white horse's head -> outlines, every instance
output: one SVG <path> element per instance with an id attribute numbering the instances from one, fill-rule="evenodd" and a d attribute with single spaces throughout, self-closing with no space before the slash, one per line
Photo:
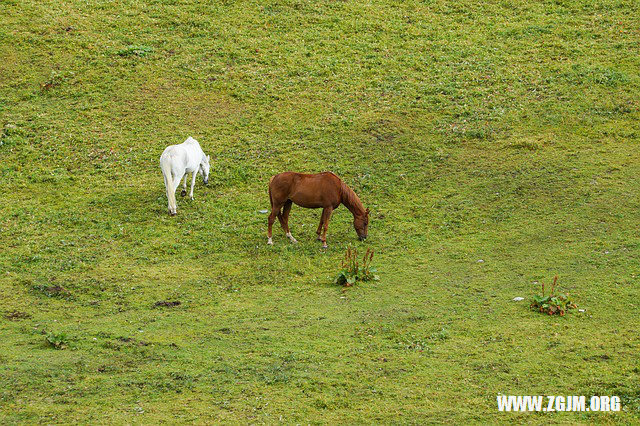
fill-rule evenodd
<path id="1" fill-rule="evenodd" d="M 209 162 L 210 156 L 206 154 L 200 164 L 199 171 L 202 174 L 204 183 L 208 185 L 209 174 L 210 170 L 210 166 Z"/>

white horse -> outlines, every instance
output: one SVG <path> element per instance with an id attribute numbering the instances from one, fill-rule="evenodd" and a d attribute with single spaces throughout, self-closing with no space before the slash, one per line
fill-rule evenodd
<path id="1" fill-rule="evenodd" d="M 209 156 L 205 154 L 196 140 L 189 136 L 186 141 L 181 144 L 168 146 L 164 151 L 160 157 L 160 166 L 163 174 L 168 200 L 168 211 L 171 216 L 176 215 L 177 207 L 176 203 L 175 192 L 184 175 L 184 180 L 183 189 L 181 193 L 182 197 L 186 195 L 187 181 L 187 174 L 192 173 L 190 197 L 193 201 L 193 191 L 198 171 L 202 174 L 204 183 L 207 184 L 210 169 L 209 160 Z"/>

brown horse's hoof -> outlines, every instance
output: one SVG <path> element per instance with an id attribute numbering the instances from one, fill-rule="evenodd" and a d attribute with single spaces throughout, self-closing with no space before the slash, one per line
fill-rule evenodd
<path id="1" fill-rule="evenodd" d="M 186 190 L 182 190 L 181 192 L 181 196 L 183 197 L 187 195 L 187 191 Z"/>
<path id="2" fill-rule="evenodd" d="M 329 246 L 325 243 L 326 244 L 323 244 L 322 248 L 325 249 L 329 248 L 327 247 Z"/>

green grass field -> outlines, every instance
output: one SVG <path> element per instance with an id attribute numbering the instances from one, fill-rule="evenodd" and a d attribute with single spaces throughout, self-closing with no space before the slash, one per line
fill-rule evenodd
<path id="1" fill-rule="evenodd" d="M 211 2 L 156 0 L 94 1 L 2 0 L 0 14 L 0 423 L 156 423 L 160 422 L 289 423 L 639 423 L 640 419 L 640 6 L 636 0 L 466 1 Z M 320 211 L 293 207 L 290 224 L 299 244 L 291 246 L 278 225 L 274 227 L 274 247 L 266 246 L 267 182 L 272 175 L 286 170 L 306 172 L 333 171 L 357 192 L 371 212 L 368 240 L 359 243 L 344 206 L 333 212 L 326 252 L 314 238 Z M 194 202 L 178 196 L 178 216 L 169 218 L 158 158 L 167 145 L 179 143 L 193 135 L 213 159 L 209 187 L 198 180 Z M 495 396 L 500 395 L 618 395 L 624 409 L 614 413 L 498 413 Z M 373 250 L 380 280 L 344 289 L 332 283 L 347 246 Z M 556 274 L 560 290 L 569 292 L 583 312 L 554 318 L 528 310 L 529 302 Z M 64 334 L 65 349 L 57 350 L 47 343 L 47 336 Z M 157 301 L 181 301 L 178 307 L 155 307 Z"/>

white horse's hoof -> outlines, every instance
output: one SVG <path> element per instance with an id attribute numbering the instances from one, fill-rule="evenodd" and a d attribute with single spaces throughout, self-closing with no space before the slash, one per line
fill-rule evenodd
<path id="1" fill-rule="evenodd" d="M 298 242 L 295 238 L 291 238 L 291 240 L 290 240 L 292 244 L 297 244 Z"/>
<path id="2" fill-rule="evenodd" d="M 193 196 L 192 196 L 190 196 L 190 200 L 192 200 L 193 202 L 194 198 Z"/>
<path id="3" fill-rule="evenodd" d="M 187 195 L 187 194 L 186 190 L 182 190 L 181 192 L 181 196 L 183 197 Z"/>
<path id="4" fill-rule="evenodd" d="M 325 249 L 329 248 L 328 247 L 328 245 L 327 244 L 323 244 L 322 248 Z"/>

